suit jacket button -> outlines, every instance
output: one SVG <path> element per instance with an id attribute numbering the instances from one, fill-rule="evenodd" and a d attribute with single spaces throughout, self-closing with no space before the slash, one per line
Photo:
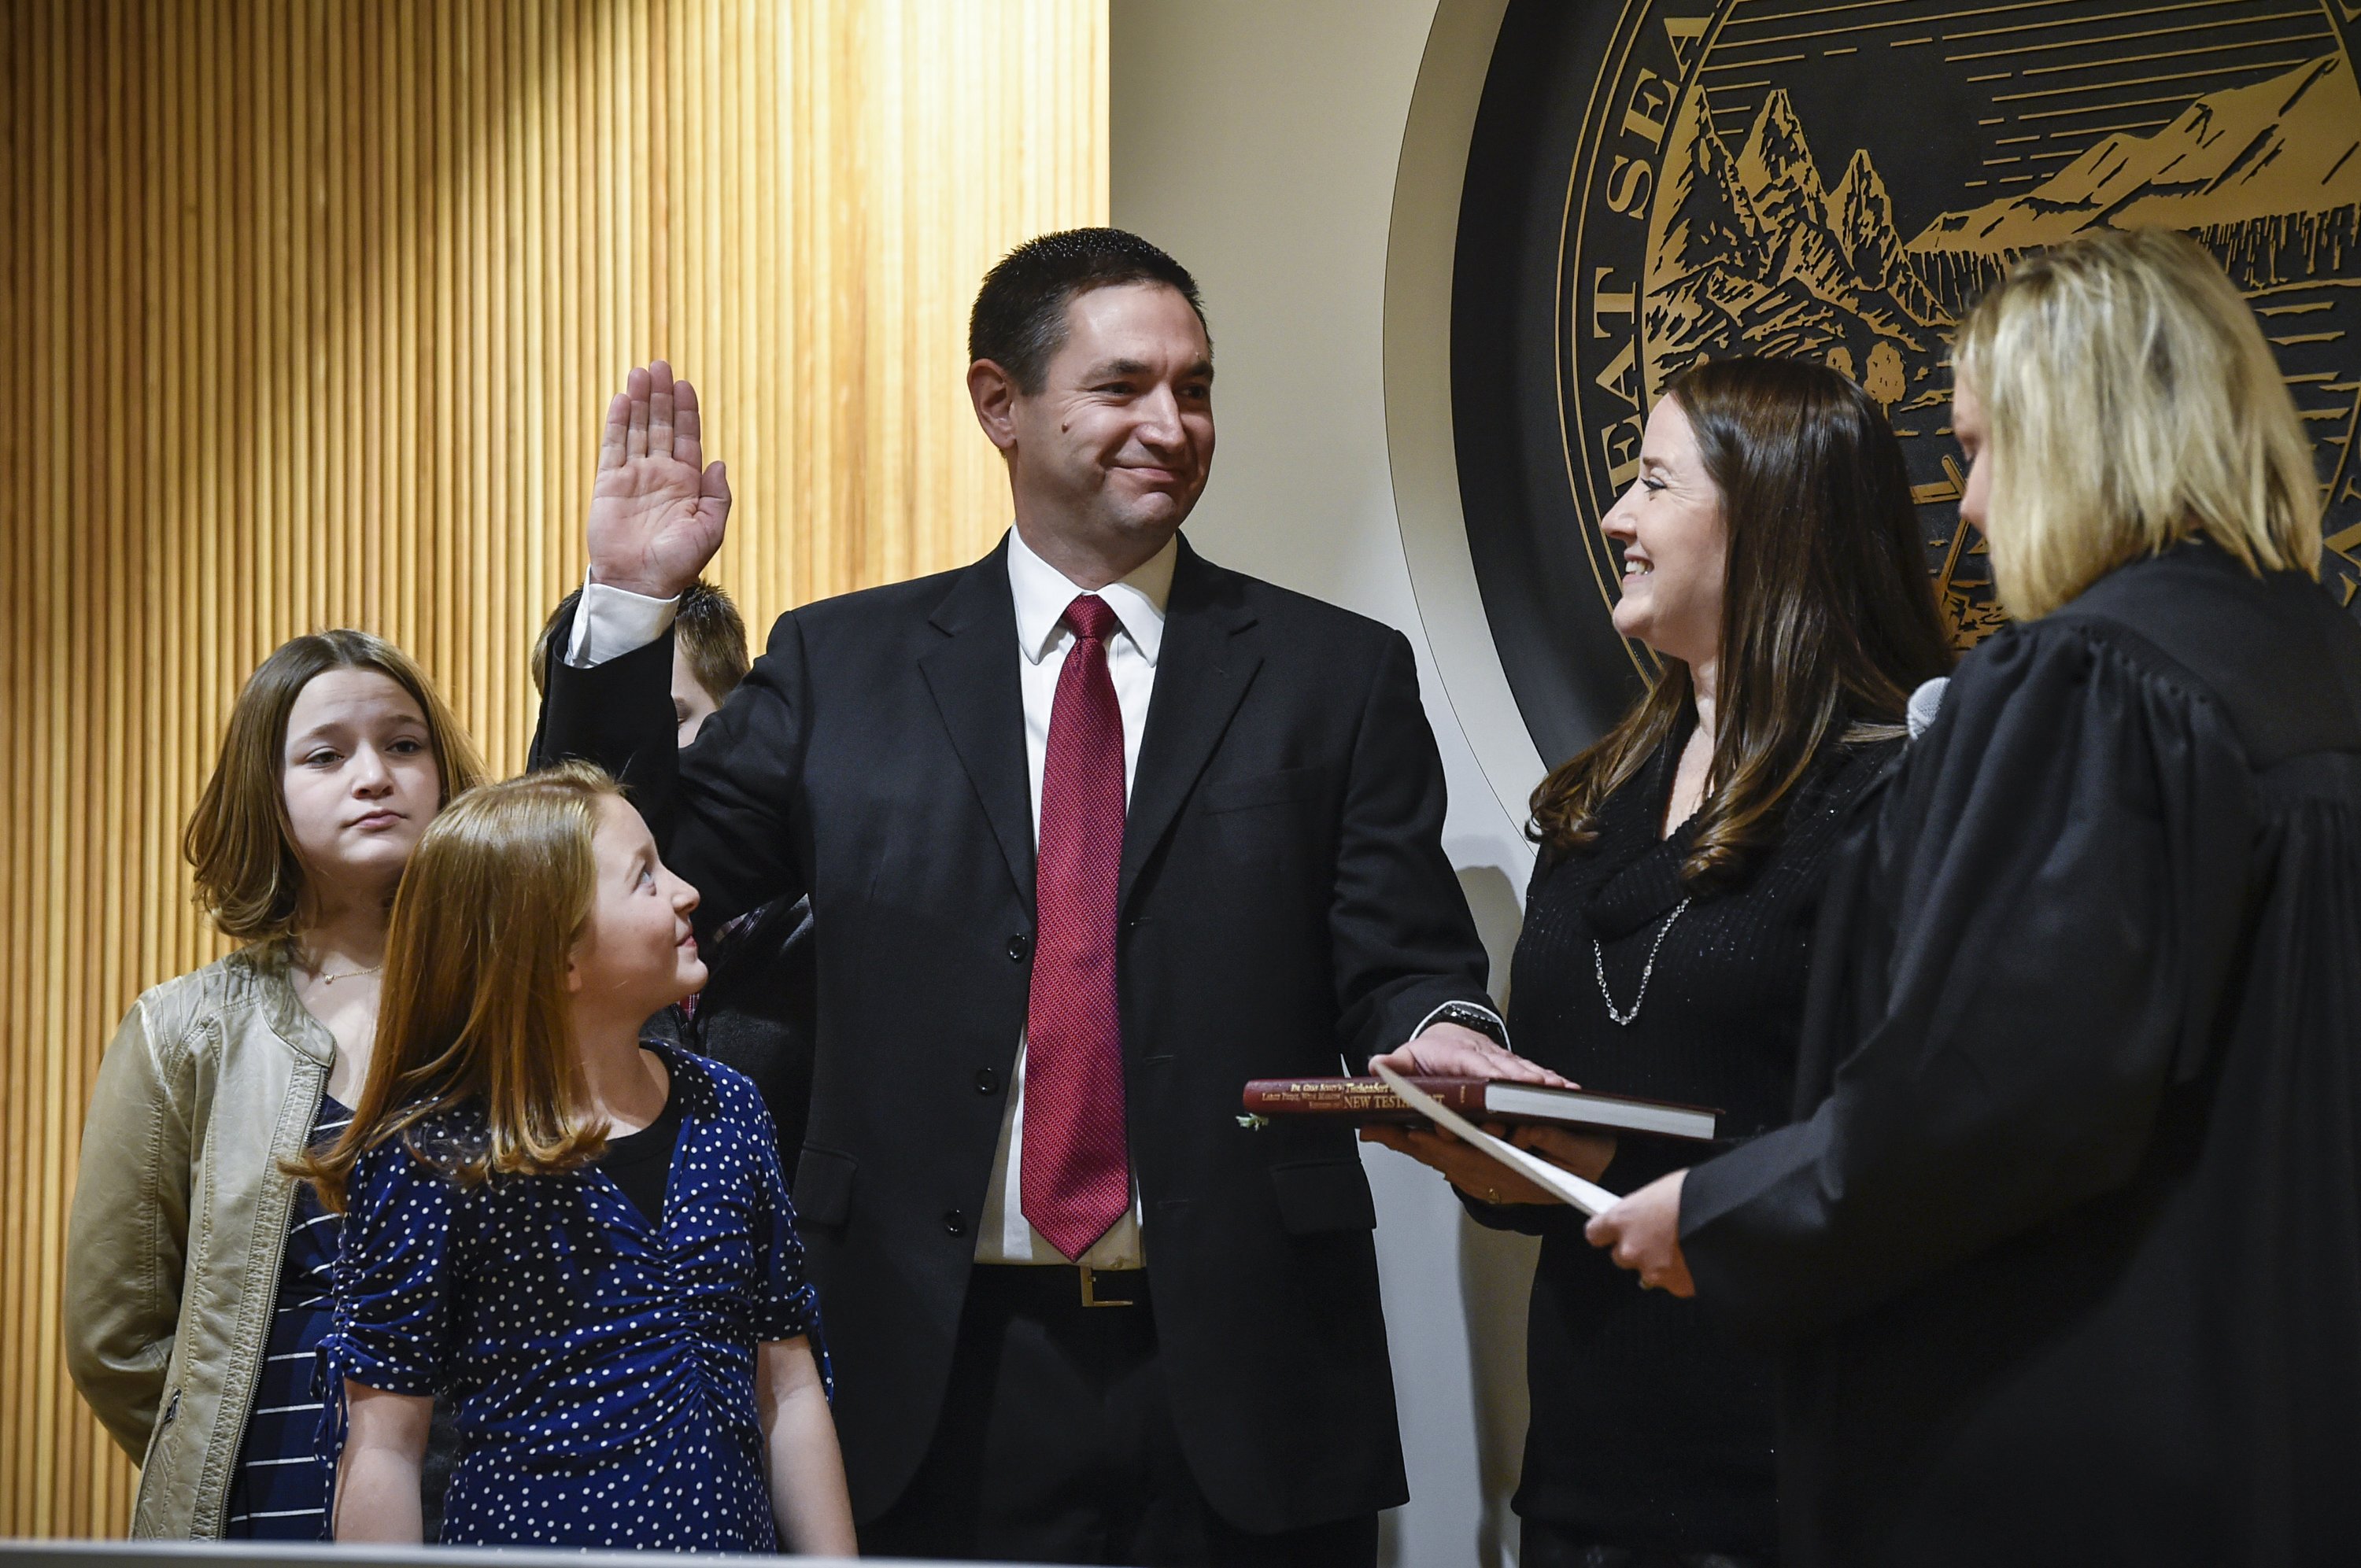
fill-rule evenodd
<path id="1" fill-rule="evenodd" d="M 954 1208 L 944 1212 L 943 1223 L 948 1234 L 953 1236 L 965 1235 L 967 1229 L 967 1219 L 962 1211 Z"/>
<path id="2" fill-rule="evenodd" d="M 1022 933 L 1010 937 L 1006 945 L 1007 955 L 1014 961 L 1023 962 L 1029 950 L 1029 938 Z"/>
<path id="3" fill-rule="evenodd" d="M 974 1076 L 975 1088 L 980 1094 L 990 1095 L 997 1091 L 999 1085 L 998 1076 L 994 1069 L 988 1066 L 978 1069 Z"/>

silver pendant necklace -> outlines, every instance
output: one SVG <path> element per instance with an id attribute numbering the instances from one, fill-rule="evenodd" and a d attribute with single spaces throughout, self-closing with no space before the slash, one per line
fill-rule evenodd
<path id="1" fill-rule="evenodd" d="M 1691 903 L 1690 897 L 1685 897 L 1661 927 L 1649 952 L 1633 1002 L 1628 1011 L 1620 1010 L 1613 1001 L 1605 972 L 1602 944 L 1594 938 L 1594 960 L 1597 981 L 1610 1020 L 1619 1026 L 1630 1026 L 1640 1014 L 1657 957 L 1666 937 Z"/>
<path id="2" fill-rule="evenodd" d="M 298 954 L 290 954 L 294 966 L 309 975 L 312 983 L 323 987 L 329 987 L 340 981 L 377 974 L 383 969 L 383 960 L 377 965 L 343 972 L 330 972 L 323 966 L 314 966 Z"/>

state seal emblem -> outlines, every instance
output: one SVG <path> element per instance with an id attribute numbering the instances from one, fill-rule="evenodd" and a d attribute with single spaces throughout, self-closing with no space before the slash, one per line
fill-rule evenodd
<path id="1" fill-rule="evenodd" d="M 1962 312 L 2021 255 L 2098 227 L 2160 225 L 2186 231 L 2211 250 L 2256 310 L 2313 441 L 2327 515 L 2323 577 L 2348 606 L 2361 588 L 2361 478 L 2351 452 L 2361 400 L 2361 100 L 2351 51 L 2361 7 L 2344 0 L 2167 0 L 2163 3 L 1921 0 L 1632 0 L 1620 7 L 1514 0 L 1503 22 L 1470 155 L 1455 279 L 1455 412 L 1472 556 L 1512 687 L 1545 759 L 1564 757 L 1628 696 L 1646 655 L 1599 634 L 1620 573 L 1598 521 L 1633 477 L 1643 418 L 1668 379 L 1701 359 L 1752 353 L 1811 357 L 1850 375 L 1884 408 L 1906 452 L 1938 595 L 1959 647 L 1969 648 L 2000 623 L 1979 541 L 1958 520 L 1961 463 L 1949 426 L 1949 343 Z"/>

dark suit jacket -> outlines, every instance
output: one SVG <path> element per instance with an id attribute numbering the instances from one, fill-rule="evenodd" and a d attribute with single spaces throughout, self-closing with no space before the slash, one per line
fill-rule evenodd
<path id="1" fill-rule="evenodd" d="M 1240 1528 L 1268 1532 L 1367 1513 L 1406 1498 L 1372 1241 L 1374 1206 L 1349 1128 L 1312 1123 L 1241 1127 L 1241 1086 L 1251 1078 L 1334 1073 L 1399 1042 L 1440 1003 L 1485 1000 L 1486 958 L 1441 841 L 1444 784 L 1405 639 L 1377 622 L 1206 563 L 1182 543 L 1128 814 L 1122 862 L 1119 967 L 1130 1155 L 1142 1196 L 1158 1335 L 1180 1440 L 1208 1499 Z M 589 756 L 624 778 L 675 866 L 705 893 L 701 921 L 807 893 L 817 936 L 819 1040 L 808 1127 L 794 1189 L 839 1377 L 836 1413 L 858 1516 L 874 1519 L 902 1494 L 925 1453 L 940 1408 L 1028 991 L 1036 871 L 1014 614 L 1004 547 L 972 567 L 817 603 L 780 618 L 764 656 L 688 750 L 675 751 L 668 702 L 669 639 L 590 670 L 554 669 L 535 759 Z"/>
<path id="2" fill-rule="evenodd" d="M 710 972 L 692 1014 L 677 1004 L 651 1018 L 642 1035 L 664 1039 L 738 1069 L 753 1081 L 773 1118 L 784 1166 L 792 1174 L 802 1145 L 807 1118 L 816 1042 L 817 970 L 808 900 L 779 900 L 739 919 L 730 929 L 702 944 Z"/>

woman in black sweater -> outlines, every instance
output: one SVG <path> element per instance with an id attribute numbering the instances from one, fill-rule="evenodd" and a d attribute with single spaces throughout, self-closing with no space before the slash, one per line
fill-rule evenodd
<path id="1" fill-rule="evenodd" d="M 1703 365 L 1673 382 L 1648 422 L 1636 482 L 1603 521 L 1626 564 L 1616 626 L 1659 654 L 1664 674 L 1615 730 L 1551 774 L 1534 795 L 1532 833 L 1541 846 L 1512 970 L 1508 1023 L 1514 1047 L 1532 1061 L 1591 1089 L 1717 1106 L 1731 1145 L 1789 1121 L 1812 929 L 1839 830 L 1899 750 L 1909 692 L 1949 667 L 1898 444 L 1873 403 L 1837 373 L 1794 360 L 1736 359 Z M 1583 1242 L 1583 1218 L 1444 1135 L 1373 1127 L 1367 1135 L 1436 1165 L 1454 1179 L 1480 1222 L 1543 1237 L 1530 1313 L 1531 1422 L 1519 1495 L 1524 1568 L 1769 1563 L 1777 1554 L 1770 1364 L 1730 1343 L 1686 1301 L 1649 1288 Z M 1699 1157 L 1694 1146 L 1525 1130 L 1519 1142 L 1626 1193 Z M 1483 1062 L 1428 1060 L 1407 1047 L 1391 1059 L 1404 1070 L 1495 1071 Z"/>

